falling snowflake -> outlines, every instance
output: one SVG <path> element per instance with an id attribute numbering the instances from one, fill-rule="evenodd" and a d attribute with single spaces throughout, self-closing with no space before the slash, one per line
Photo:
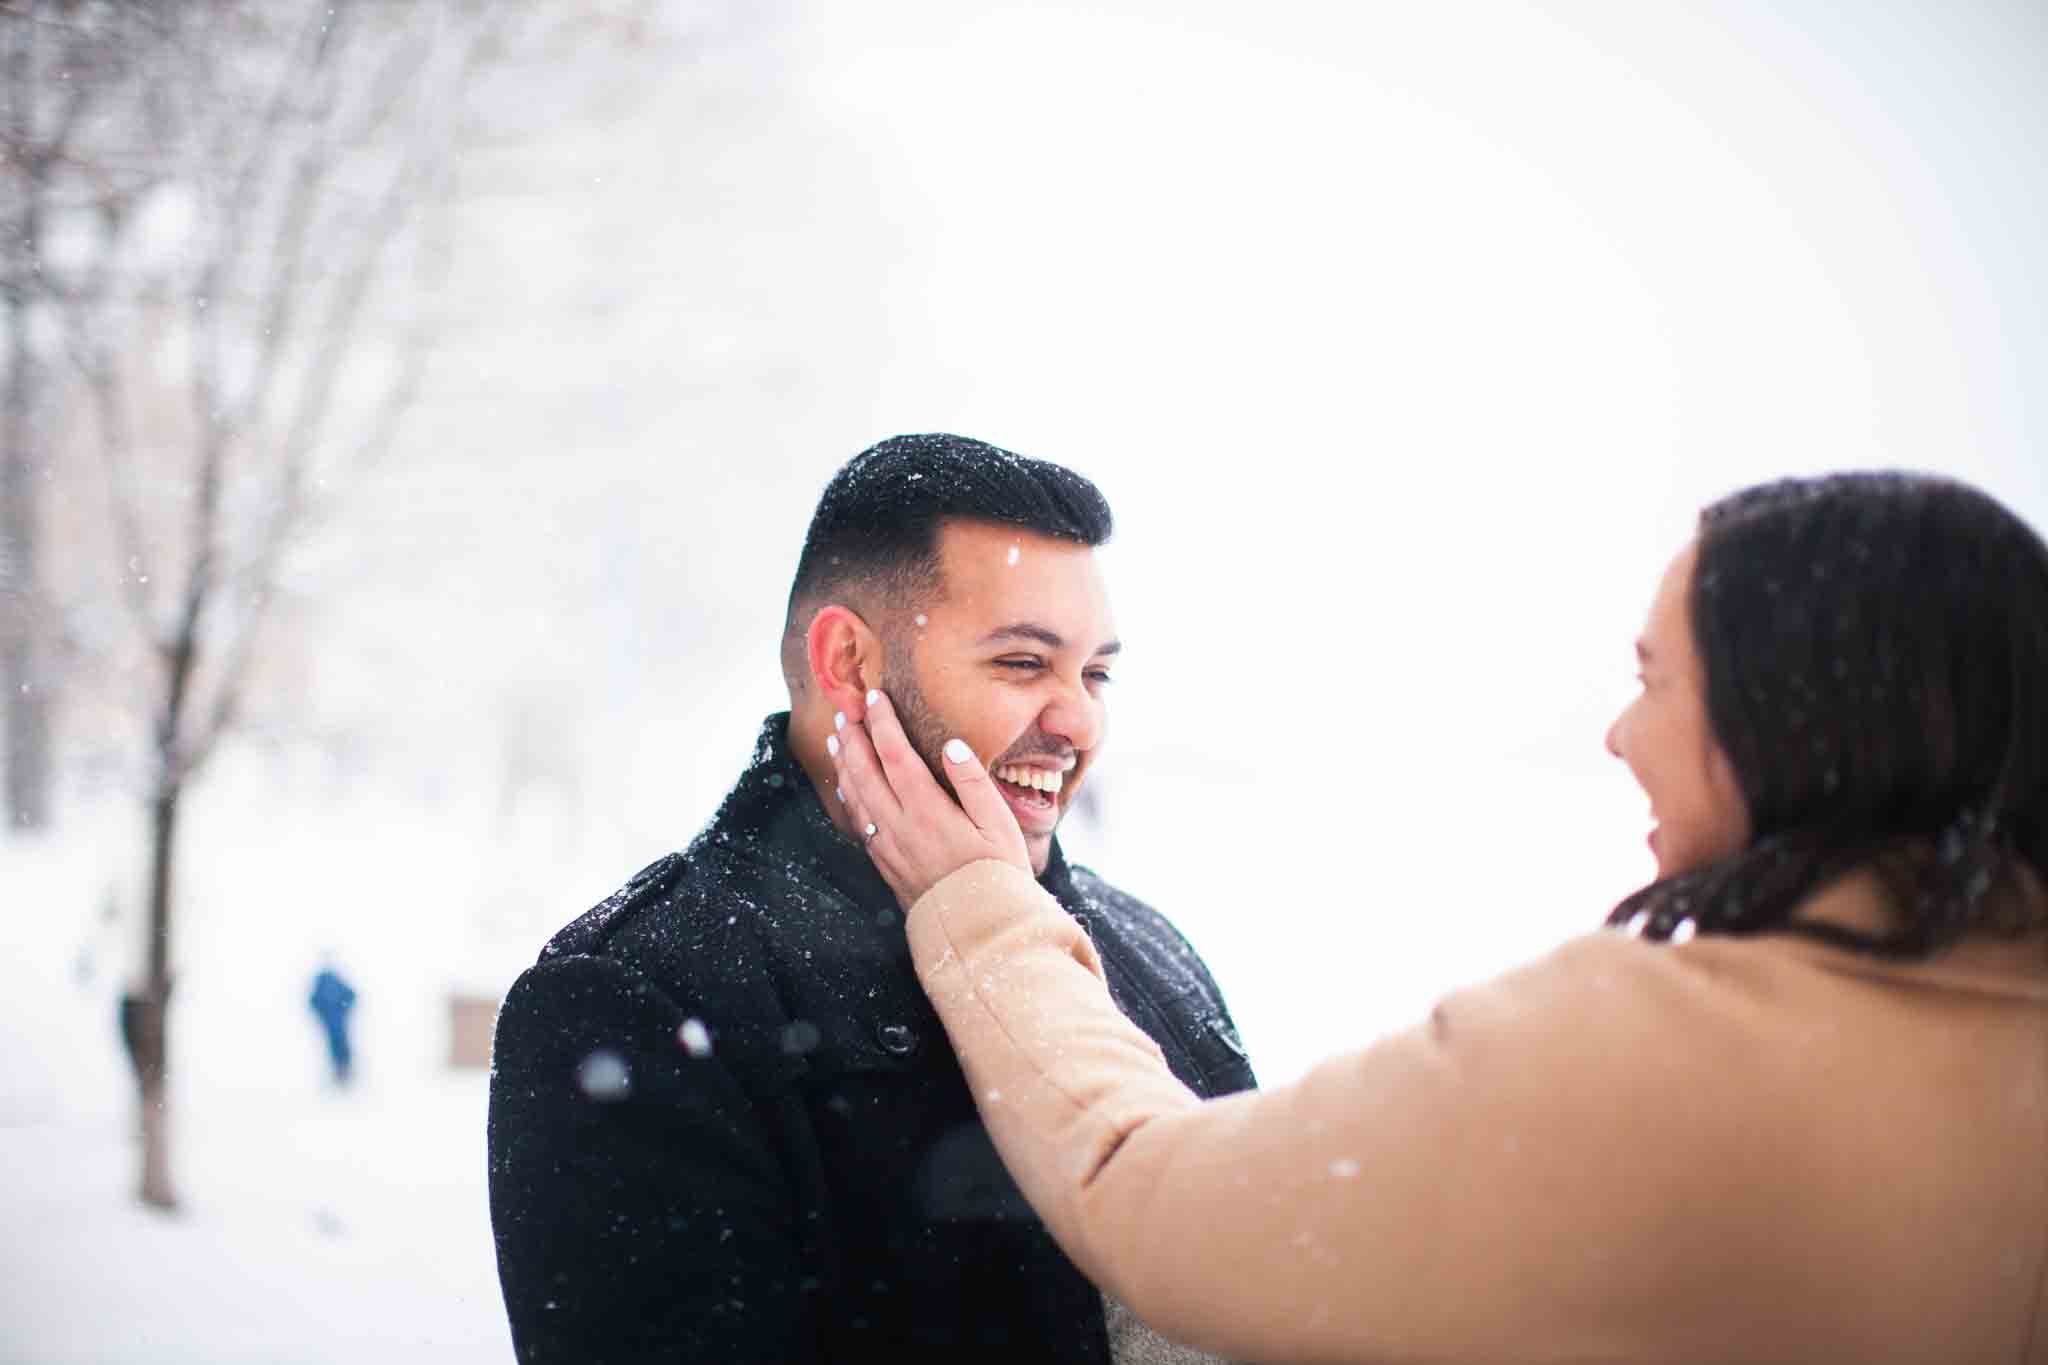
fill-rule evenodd
<path id="1" fill-rule="evenodd" d="M 587 1098 L 602 1103 L 613 1103 L 626 1099 L 631 1091 L 630 1072 L 625 1059 L 616 1052 L 600 1049 L 589 1054 L 578 1067 L 577 1084 Z"/>
<path id="2" fill-rule="evenodd" d="M 677 1031 L 678 1041 L 690 1057 L 701 1059 L 711 1056 L 712 1046 L 710 1034 L 705 1024 L 698 1018 L 689 1018 L 684 1021 Z"/>

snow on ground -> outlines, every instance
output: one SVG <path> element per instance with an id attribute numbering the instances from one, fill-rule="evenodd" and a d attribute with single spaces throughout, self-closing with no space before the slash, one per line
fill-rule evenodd
<path id="1" fill-rule="evenodd" d="M 511 1356 L 491 1259 L 484 1189 L 482 1077 L 449 1075 L 436 1085 L 327 1096 L 299 1087 L 263 1098 L 190 1079 L 173 1104 L 179 1127 L 174 1152 L 187 1207 L 173 1219 L 147 1212 L 131 1199 L 137 1149 L 129 1116 L 72 1117 L 0 1127 L 0 1221 L 13 1231 L 0 1255 L 11 1303 L 0 1323 L 0 1359 L 61 1365 L 122 1362 L 502 1362 Z"/>
<path id="2" fill-rule="evenodd" d="M 433 862 L 387 818 L 375 853 L 350 846 L 368 828 L 345 807 L 321 812 L 244 804 L 260 787 L 232 774 L 194 804 L 186 879 L 188 919 L 172 1015 L 173 1161 L 184 1209 L 170 1218 L 144 1210 L 132 1198 L 138 1170 L 133 1093 L 115 1029 L 118 984 L 138 931 L 132 906 L 113 924 L 100 923 L 102 897 L 135 885 L 125 868 L 135 841 L 129 812 L 113 804 L 76 813 L 50 839 L 0 841 L 0 1227 L 0 1277 L 10 1286 L 0 1324 L 0 1359 L 11 1363 L 505 1361 L 511 1350 L 497 1294 L 485 1196 L 484 1073 L 445 1070 L 445 983 L 456 975 L 444 951 L 462 917 L 420 913 L 439 894 Z M 331 949 L 362 992 L 359 1084 L 347 1093 L 332 1090 L 305 995 L 321 949 Z M 383 879 L 417 894 L 365 896 L 364 884 Z M 336 843 L 317 861 L 306 851 L 323 833 Z"/>

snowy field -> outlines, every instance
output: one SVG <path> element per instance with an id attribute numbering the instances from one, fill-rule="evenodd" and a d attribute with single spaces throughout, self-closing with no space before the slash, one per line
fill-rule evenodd
<path id="1" fill-rule="evenodd" d="M 482 1075 L 460 1075 L 430 1086 L 330 1096 L 301 1087 L 279 1095 L 217 1088 L 195 1075 L 180 1089 L 176 1157 L 187 1208 L 174 1219 L 147 1212 L 132 1200 L 136 1146 L 131 1115 L 113 1112 L 26 1121 L 12 1114 L 0 1132 L 0 1219 L 11 1230 L 0 1264 L 9 1284 L 9 1309 L 0 1321 L 0 1360 L 55 1365 L 125 1362 L 503 1362 L 511 1357 L 491 1260 L 485 1212 Z"/>
<path id="2" fill-rule="evenodd" d="M 0 1031 L 7 1038 L 0 1078 L 0 1273 L 10 1288 L 0 1323 L 0 1361 L 56 1365 L 125 1362 L 506 1361 L 511 1353 L 496 1289 L 485 1196 L 483 1072 L 451 1072 L 437 1065 L 447 1041 L 434 1013 L 451 974 L 435 963 L 443 990 L 416 989 L 418 949 L 396 934 L 384 956 L 341 949 L 338 959 L 365 990 L 358 1034 L 365 1069 L 355 1089 L 337 1093 L 322 1081 L 323 1051 L 303 997 L 320 948 L 359 942 L 419 911 L 388 902 L 334 942 L 324 932 L 372 868 L 308 869 L 274 829 L 228 860 L 210 856 L 222 843 L 195 827 L 189 945 L 173 1011 L 173 1159 L 183 1210 L 167 1218 L 134 1202 L 138 1155 L 132 1085 L 116 1039 L 115 1000 L 136 917 L 101 923 L 101 897 L 122 862 L 125 810 L 86 811 L 51 841 L 0 843 Z"/>

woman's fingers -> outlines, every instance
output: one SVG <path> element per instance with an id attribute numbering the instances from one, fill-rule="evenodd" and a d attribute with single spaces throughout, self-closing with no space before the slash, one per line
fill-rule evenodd
<path id="1" fill-rule="evenodd" d="M 873 760 L 859 723 L 839 723 L 837 733 L 828 739 L 827 746 L 835 765 L 835 796 L 842 804 L 844 819 L 839 824 L 861 840 L 884 880 L 901 899 L 905 888 L 900 883 L 901 870 L 895 864 L 893 847 L 883 834 L 885 816 L 877 815 L 877 802 L 887 797 L 886 780 Z"/>
<path id="2" fill-rule="evenodd" d="M 948 801 L 946 795 L 906 736 L 888 698 L 878 690 L 870 690 L 865 697 L 865 729 L 887 777 L 890 788 L 900 807 L 913 813 L 936 812 Z"/>
<path id="3" fill-rule="evenodd" d="M 878 828 L 895 822 L 901 815 L 900 804 L 886 774 L 876 756 L 865 725 L 849 720 L 828 742 L 828 750 L 837 761 L 839 783 L 865 835 L 865 825 L 874 824 Z"/>
<path id="4" fill-rule="evenodd" d="M 849 820 L 859 808 L 857 793 L 848 790 L 840 762 L 841 746 L 848 719 L 844 712 L 835 714 L 835 733 L 827 738 L 826 745 L 834 769 L 834 799 Z M 842 811 L 827 811 L 835 822 L 840 822 Z"/>
<path id="5" fill-rule="evenodd" d="M 993 780 L 970 746 L 959 738 L 948 740 L 943 750 L 948 773 L 961 807 L 1002 859 L 1028 869 L 1029 861 L 1020 827 L 1008 804 L 995 788 Z"/>
<path id="6" fill-rule="evenodd" d="M 866 727 L 903 812 L 914 819 L 944 820 L 956 806 L 907 739 L 887 697 L 879 691 L 870 691 L 865 697 Z M 958 806 L 995 856 L 1028 867 L 1028 857 L 1016 818 L 995 788 L 992 779 L 967 744 L 957 738 L 948 741 L 943 750 Z"/>
<path id="7" fill-rule="evenodd" d="M 947 775 L 955 794 L 948 794 L 909 740 L 886 697 L 872 690 L 861 700 L 862 718 L 835 716 L 835 733 L 827 743 L 852 830 L 864 840 L 870 858 L 906 909 L 941 878 L 975 860 L 995 857 L 1028 871 L 1031 863 L 1016 818 L 969 746 L 955 738 L 943 748 Z"/>

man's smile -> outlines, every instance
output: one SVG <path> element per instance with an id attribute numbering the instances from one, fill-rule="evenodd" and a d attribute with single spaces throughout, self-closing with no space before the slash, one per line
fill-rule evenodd
<path id="1" fill-rule="evenodd" d="M 1066 784 L 1066 776 L 1078 766 L 1077 755 L 1068 755 L 1063 758 L 1044 756 L 996 764 L 990 771 L 1001 793 L 1017 818 L 1021 829 L 1027 836 L 1050 834 L 1058 822 L 1061 804 L 1060 795 Z"/>

